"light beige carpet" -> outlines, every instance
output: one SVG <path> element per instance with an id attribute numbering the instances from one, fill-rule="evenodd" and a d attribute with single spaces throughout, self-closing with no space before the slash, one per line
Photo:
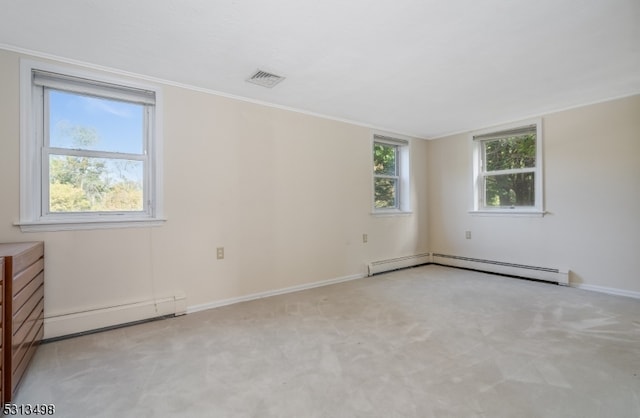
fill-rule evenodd
<path id="1" fill-rule="evenodd" d="M 41 345 L 20 389 L 15 403 L 54 403 L 59 417 L 498 417 L 640 417 L 640 300 L 431 265 L 291 294 L 273 297 L 175 318 Z"/>

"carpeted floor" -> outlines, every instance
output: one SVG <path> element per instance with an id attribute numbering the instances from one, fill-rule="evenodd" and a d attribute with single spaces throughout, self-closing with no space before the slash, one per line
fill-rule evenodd
<path id="1" fill-rule="evenodd" d="M 295 293 L 258 300 L 184 316 L 41 345 L 15 399 L 15 404 L 55 404 L 58 417 L 493 417 L 640 417 L 640 300 L 431 265 Z"/>

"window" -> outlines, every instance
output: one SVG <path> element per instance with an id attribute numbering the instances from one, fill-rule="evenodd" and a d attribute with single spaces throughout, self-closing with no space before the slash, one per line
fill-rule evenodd
<path id="1" fill-rule="evenodd" d="M 542 213 L 541 128 L 540 121 L 526 123 L 473 134 L 474 152 L 474 210 L 479 212 Z"/>
<path id="2" fill-rule="evenodd" d="M 398 213 L 410 211 L 409 198 L 409 142 L 403 139 L 399 139 L 381 135 L 374 135 L 373 146 L 373 153 L 374 213 Z"/>
<path id="3" fill-rule="evenodd" d="M 22 64 L 22 117 L 23 125 L 21 142 L 21 226 L 23 230 L 47 230 L 144 225 L 161 221 L 160 178 L 160 142 L 158 112 L 159 90 L 153 87 L 136 85 L 120 80 L 116 80 L 24 60 Z"/>

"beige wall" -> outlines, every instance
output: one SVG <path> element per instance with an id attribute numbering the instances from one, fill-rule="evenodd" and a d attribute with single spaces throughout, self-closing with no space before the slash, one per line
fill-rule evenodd
<path id="1" fill-rule="evenodd" d="M 429 178 L 429 234 L 432 252 L 540 266 L 567 268 L 572 271 L 570 278 L 573 284 L 640 292 L 640 142 L 640 95 L 547 115 L 543 117 L 543 135 L 545 207 L 549 214 L 539 218 L 489 217 L 471 215 L 467 212 L 471 206 L 471 146 L 468 134 L 458 135 L 429 142 L 428 174 Z M 472 230 L 472 240 L 465 240 L 464 230 Z"/>
<path id="2" fill-rule="evenodd" d="M 371 131 L 367 128 L 171 86 L 164 86 L 164 184 L 166 226 L 150 228 L 38 233 L 23 233 L 13 224 L 19 217 L 19 54 L 0 51 L 0 242 L 43 240 L 46 246 L 46 290 L 45 316 L 51 317 L 185 293 L 190 308 L 246 295 L 366 273 L 365 263 L 381 259 L 427 252 L 426 168 L 427 141 L 412 140 L 413 215 L 377 218 L 371 215 Z M 215 260 L 215 248 L 225 246 L 225 260 Z M 362 244 L 362 233 L 368 233 L 368 244 Z"/>
<path id="3" fill-rule="evenodd" d="M 432 141 L 412 140 L 412 215 L 391 217 L 371 217 L 371 132 L 367 128 L 171 86 L 164 86 L 164 177 L 165 211 L 169 221 L 163 227 L 65 232 L 23 233 L 15 226 L 19 213 L 19 54 L 0 50 L 0 242 L 43 240 L 46 245 L 46 316 L 50 318 L 185 293 L 187 306 L 196 308 L 228 299 L 310 283 L 362 274 L 370 261 L 431 251 L 517 263 L 572 269 L 572 283 L 640 292 L 640 218 L 640 95 L 544 116 L 545 206 L 550 213 L 541 218 L 485 217 L 470 215 L 471 173 L 470 142 L 467 134 Z M 225 246 L 225 260 L 215 260 L 215 248 Z M 82 331 L 74 321 L 64 332 Z M 472 240 L 464 239 L 464 230 L 472 230 Z M 363 232 L 369 235 L 369 243 L 362 244 Z M 91 314 L 82 326 L 92 326 Z M 46 336 L 56 334 L 49 326 Z"/>

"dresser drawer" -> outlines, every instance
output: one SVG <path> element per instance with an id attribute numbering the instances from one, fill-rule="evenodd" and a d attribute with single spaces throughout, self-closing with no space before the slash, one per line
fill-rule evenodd
<path id="1" fill-rule="evenodd" d="M 2 392 L 0 398 L 5 403 L 11 401 L 26 369 L 44 333 L 44 243 L 40 242 L 27 242 L 0 244 L 0 256 L 4 259 L 2 271 L 5 277 L 0 284 L 0 302 L 1 312 L 0 347 L 2 351 L 0 372 L 2 376 L 1 381 Z"/>

